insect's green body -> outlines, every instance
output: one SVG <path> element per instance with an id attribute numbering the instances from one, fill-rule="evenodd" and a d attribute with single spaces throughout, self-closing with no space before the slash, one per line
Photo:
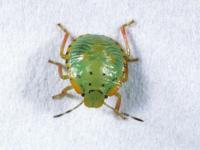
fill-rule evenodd
<path id="1" fill-rule="evenodd" d="M 74 89 L 77 93 L 82 95 L 84 98 L 80 103 L 71 109 L 63 113 L 53 116 L 55 117 L 59 117 L 72 111 L 76 109 L 84 103 L 88 107 L 93 107 L 97 108 L 102 106 L 103 104 L 114 111 L 116 115 L 120 116 L 121 118 L 125 119 L 129 117 L 138 121 L 143 121 L 143 120 L 125 113 L 119 111 L 121 103 L 121 96 L 119 92 L 119 89 L 123 82 L 128 81 L 128 64 L 130 61 L 135 62 L 139 60 L 136 58 L 130 57 L 130 50 L 126 33 L 125 28 L 129 26 L 134 23 L 134 19 L 129 22 L 124 24 L 119 28 L 123 37 L 125 44 L 125 49 L 122 49 L 119 43 L 114 40 L 113 39 L 103 35 L 87 34 L 79 36 L 75 39 L 74 38 L 72 42 L 67 49 L 67 54 L 65 51 L 65 46 L 68 38 L 70 34 L 66 28 L 60 23 L 58 25 L 65 33 L 60 49 L 60 55 L 67 63 L 64 65 L 58 62 L 50 60 L 47 62 L 58 66 L 58 71 L 60 78 L 64 80 L 69 79 L 71 84 L 67 86 L 58 94 L 51 97 L 54 99 L 59 99 L 65 96 L 68 92 L 70 90 Z M 117 100 L 114 108 L 105 102 L 105 99 L 109 96 L 116 96 Z M 64 68 L 67 69 L 66 74 L 62 72 Z"/>
<path id="2" fill-rule="evenodd" d="M 99 107 L 103 104 L 105 97 L 113 95 L 117 92 L 119 87 L 121 86 L 122 80 L 124 76 L 124 66 L 126 63 L 125 54 L 121 47 L 117 42 L 110 38 L 103 35 L 86 34 L 78 37 L 72 42 L 68 48 L 68 58 L 67 65 L 69 69 L 70 79 L 73 86 L 76 91 L 84 96 L 84 102 L 86 106 L 91 107 Z"/>

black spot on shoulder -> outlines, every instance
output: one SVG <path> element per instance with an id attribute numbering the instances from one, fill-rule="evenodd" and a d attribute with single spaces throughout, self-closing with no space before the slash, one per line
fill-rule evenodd
<path id="1" fill-rule="evenodd" d="M 89 74 L 92 75 L 94 73 L 90 71 Z"/>
<path id="2" fill-rule="evenodd" d="M 91 86 L 93 84 L 90 83 L 87 85 Z"/>
<path id="3" fill-rule="evenodd" d="M 106 85 L 102 84 L 102 88 L 103 87 Z"/>
<path id="4" fill-rule="evenodd" d="M 101 75 L 105 76 L 107 74 L 104 73 Z"/>

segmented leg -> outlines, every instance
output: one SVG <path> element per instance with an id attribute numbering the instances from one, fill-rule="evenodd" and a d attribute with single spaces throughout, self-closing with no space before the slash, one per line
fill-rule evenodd
<path id="1" fill-rule="evenodd" d="M 121 103 L 121 97 L 120 93 L 116 93 L 115 96 L 117 97 L 117 101 L 115 105 L 115 110 L 118 111 L 119 111 L 119 110 Z"/>
<path id="2" fill-rule="evenodd" d="M 126 82 L 128 79 L 128 63 L 127 60 L 125 64 L 124 62 L 124 71 L 123 75 L 122 82 Z"/>
<path id="3" fill-rule="evenodd" d="M 125 52 L 127 56 L 127 61 L 132 61 L 130 62 L 138 61 L 138 58 L 132 58 L 130 55 L 130 49 L 128 40 L 126 31 L 126 27 L 128 27 L 134 23 L 136 22 L 133 20 L 130 21 L 130 22 L 123 24 L 120 28 L 121 33 L 125 43 L 126 48 L 126 52 Z"/>
<path id="4" fill-rule="evenodd" d="M 128 62 L 135 62 L 139 60 L 139 58 L 137 58 L 131 57 L 130 53 L 130 49 L 129 45 L 126 31 L 126 27 L 128 27 L 134 23 L 136 22 L 133 20 L 130 21 L 130 22 L 123 24 L 120 28 L 121 33 L 125 43 L 126 49 L 125 53 L 126 59 L 127 62 L 124 64 L 124 75 L 122 81 L 123 82 L 127 81 L 128 79 Z"/>
<path id="5" fill-rule="evenodd" d="M 124 114 L 120 112 L 115 110 L 116 109 L 106 103 L 104 101 L 104 105 L 111 109 L 115 112 L 115 114 L 119 116 L 123 119 L 127 119 L 127 118 Z"/>
<path id="6" fill-rule="evenodd" d="M 68 57 L 66 53 L 65 55 L 64 49 L 65 51 L 65 46 L 68 38 L 70 34 L 68 31 L 62 24 L 59 23 L 57 24 L 61 29 L 62 30 L 65 32 L 64 38 L 61 44 L 60 50 L 60 54 L 61 58 L 66 59 L 64 60 L 69 59 L 66 57 Z"/>
<path id="7" fill-rule="evenodd" d="M 65 65 L 64 65 L 60 63 L 55 61 L 49 60 L 48 62 L 50 63 L 58 66 L 58 69 L 59 77 L 64 80 L 68 79 L 70 77 L 68 75 L 64 75 L 63 72 L 63 68 L 66 68 Z"/>
<path id="8" fill-rule="evenodd" d="M 127 119 L 125 118 L 127 117 L 120 112 L 119 111 L 121 103 L 121 97 L 120 93 L 116 93 L 115 96 L 117 97 L 117 101 L 115 105 L 115 108 L 112 107 L 107 104 L 103 103 L 113 110 L 115 114 L 119 116 L 123 119 Z"/>
<path id="9" fill-rule="evenodd" d="M 69 94 L 67 92 L 72 89 L 74 88 L 70 85 L 68 86 L 61 91 L 62 92 L 58 94 L 53 96 L 52 98 L 55 99 L 60 99 L 66 95 L 67 94 Z"/>

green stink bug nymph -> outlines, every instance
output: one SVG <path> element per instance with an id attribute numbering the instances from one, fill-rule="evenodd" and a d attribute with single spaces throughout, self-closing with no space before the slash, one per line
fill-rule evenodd
<path id="1" fill-rule="evenodd" d="M 64 80 L 69 79 L 71 84 L 65 88 L 58 94 L 52 97 L 55 99 L 59 99 L 66 95 L 69 90 L 73 89 L 79 94 L 83 95 L 83 100 L 78 105 L 71 109 L 61 114 L 55 116 L 53 117 L 58 117 L 70 112 L 74 110 L 83 104 L 88 107 L 98 108 L 104 105 L 112 109 L 115 113 L 117 115 L 124 119 L 130 117 L 134 119 L 140 121 L 144 121 L 140 119 L 119 111 L 121 103 L 121 96 L 118 91 L 122 84 L 128 80 L 128 63 L 138 61 L 138 58 L 132 58 L 130 55 L 130 50 L 126 33 L 126 27 L 127 27 L 134 23 L 133 19 L 132 21 L 122 25 L 120 29 L 122 35 L 126 46 L 125 51 L 122 47 L 118 42 L 109 37 L 103 35 L 89 34 L 81 35 L 74 39 L 68 47 L 65 53 L 65 45 L 70 34 L 66 28 L 63 25 L 59 24 L 58 25 L 65 33 L 60 49 L 60 56 L 66 61 L 66 65 L 50 60 L 48 62 L 58 66 L 58 71 L 60 78 Z M 109 96 L 117 96 L 117 101 L 115 107 L 108 105 L 104 100 Z M 66 74 L 63 73 L 63 69 L 67 69 Z"/>

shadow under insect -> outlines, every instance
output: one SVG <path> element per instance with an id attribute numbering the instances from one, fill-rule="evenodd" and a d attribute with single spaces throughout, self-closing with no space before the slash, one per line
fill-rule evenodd
<path id="1" fill-rule="evenodd" d="M 148 99 L 147 92 L 148 92 L 147 85 L 147 80 L 146 80 L 142 65 L 143 65 L 142 60 L 140 53 L 140 52 L 134 44 L 135 43 L 133 39 L 133 38 L 130 37 L 130 41 L 133 46 L 134 52 L 134 56 L 139 58 L 139 61 L 135 63 L 129 63 L 129 74 L 128 81 L 123 85 L 121 89 L 123 101 L 122 102 L 122 111 L 127 112 L 133 112 L 133 113 L 144 108 L 147 102 L 147 97 Z"/>

